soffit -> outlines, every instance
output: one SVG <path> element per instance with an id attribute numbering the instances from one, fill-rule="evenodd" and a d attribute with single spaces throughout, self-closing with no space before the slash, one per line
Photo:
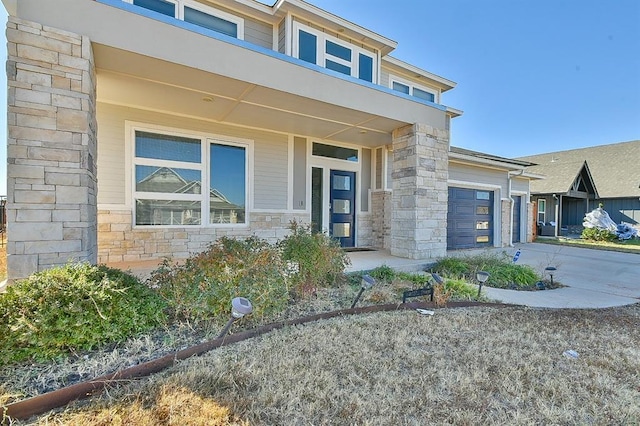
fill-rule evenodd
<path id="1" fill-rule="evenodd" d="M 409 123 L 335 105 L 188 67 L 101 45 L 93 44 L 98 78 L 98 101 L 163 112 L 183 116 L 317 138 L 321 140 L 352 143 L 373 147 L 391 143 L 393 130 Z"/>

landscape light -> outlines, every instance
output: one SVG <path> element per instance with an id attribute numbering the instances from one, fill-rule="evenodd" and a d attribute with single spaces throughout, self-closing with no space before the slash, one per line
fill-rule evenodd
<path id="1" fill-rule="evenodd" d="M 477 297 L 479 298 L 481 294 L 482 285 L 487 281 L 490 275 L 488 272 L 483 271 L 479 271 L 476 273 L 476 277 L 479 283 L 478 295 Z"/>
<path id="2" fill-rule="evenodd" d="M 237 297 L 232 299 L 231 306 L 231 317 L 217 338 L 223 338 L 228 332 L 231 326 L 235 320 L 243 317 L 251 313 L 253 309 L 250 301 L 243 297 Z"/>
<path id="3" fill-rule="evenodd" d="M 363 275 L 361 281 L 361 287 L 358 294 L 357 295 L 351 306 L 352 310 L 356 305 L 363 292 L 367 289 L 370 289 L 375 283 L 375 279 L 373 278 L 369 275 Z"/>
<path id="4" fill-rule="evenodd" d="M 443 285 L 444 284 L 444 280 L 439 274 L 435 273 L 431 273 L 431 275 L 435 282 L 439 285 Z"/>
<path id="5" fill-rule="evenodd" d="M 553 281 L 553 274 L 557 269 L 557 268 L 553 266 L 549 266 L 545 268 L 545 270 L 550 276 L 550 284 L 553 289 L 554 282 Z"/>

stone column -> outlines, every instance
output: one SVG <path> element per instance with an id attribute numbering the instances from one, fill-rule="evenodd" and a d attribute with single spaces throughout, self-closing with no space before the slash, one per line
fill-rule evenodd
<path id="1" fill-rule="evenodd" d="M 449 131 L 422 124 L 416 124 L 393 130 L 393 180 L 391 238 L 391 255 L 413 259 L 431 259 L 446 256 L 446 241 L 448 190 L 447 184 L 448 174 Z"/>
<path id="2" fill-rule="evenodd" d="M 512 202 L 511 199 L 502 199 L 501 202 L 501 246 L 506 247 L 510 245 L 512 239 L 511 228 L 511 206 Z"/>
<path id="3" fill-rule="evenodd" d="M 96 159 L 96 79 L 91 43 L 88 38 L 10 16 L 7 25 L 8 55 L 7 67 L 8 89 L 8 108 L 7 229 L 8 279 L 12 280 L 26 277 L 32 273 L 73 260 L 97 262 Z"/>

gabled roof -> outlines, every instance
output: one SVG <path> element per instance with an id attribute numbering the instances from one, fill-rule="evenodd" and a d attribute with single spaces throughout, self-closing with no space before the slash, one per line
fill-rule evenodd
<path id="1" fill-rule="evenodd" d="M 640 197 L 640 140 L 628 142 L 597 146 L 522 157 L 519 160 L 530 161 L 538 165 L 527 167 L 528 171 L 547 176 L 544 180 L 531 182 L 531 191 L 537 193 L 565 193 L 570 187 L 586 161 L 599 197 L 606 198 Z"/>

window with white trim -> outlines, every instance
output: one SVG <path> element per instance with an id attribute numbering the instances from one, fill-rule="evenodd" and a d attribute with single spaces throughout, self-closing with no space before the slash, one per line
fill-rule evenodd
<path id="1" fill-rule="evenodd" d="M 233 225 L 246 223 L 246 217 L 248 170 L 248 144 L 214 138 L 140 128 L 134 128 L 133 133 L 134 146 L 133 169 L 133 198 L 135 209 L 135 226 L 170 226 Z"/>
<path id="2" fill-rule="evenodd" d="M 389 87 L 392 89 L 420 99 L 429 101 L 430 102 L 438 103 L 438 93 L 436 90 L 421 86 L 395 76 L 390 76 Z"/>
<path id="3" fill-rule="evenodd" d="M 546 214 L 546 199 L 538 199 L 538 206 L 537 204 L 538 209 L 537 218 L 537 222 L 540 223 L 545 224 Z"/>
<path id="4" fill-rule="evenodd" d="M 239 39 L 244 39 L 244 19 L 202 4 L 193 1 L 183 0 L 122 0 L 128 3 L 159 13 L 169 16 Z"/>
<path id="5" fill-rule="evenodd" d="M 305 61 L 366 81 L 375 82 L 377 78 L 377 57 L 374 53 L 309 27 L 298 22 L 294 22 L 293 56 Z"/>

